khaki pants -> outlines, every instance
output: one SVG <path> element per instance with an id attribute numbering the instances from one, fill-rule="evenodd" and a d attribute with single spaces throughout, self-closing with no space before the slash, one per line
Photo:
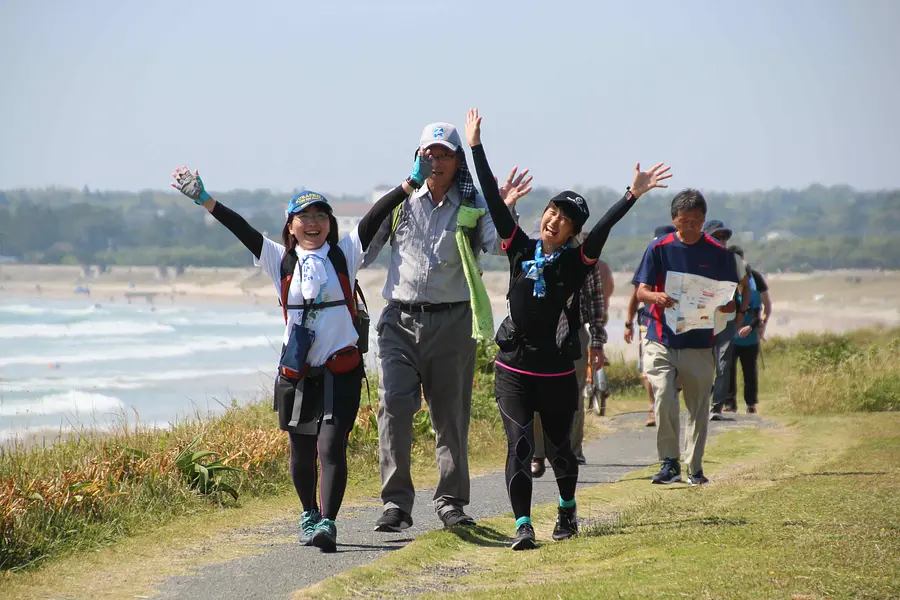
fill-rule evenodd
<path id="1" fill-rule="evenodd" d="M 678 387 L 681 386 L 688 414 L 688 425 L 686 433 L 687 453 L 685 461 L 692 475 L 701 471 L 708 429 L 709 393 L 715 378 L 715 361 L 712 349 L 671 349 L 651 340 L 645 340 L 643 357 L 645 373 L 654 392 L 657 427 L 657 446 L 659 459 L 680 458 L 680 429 Z"/>

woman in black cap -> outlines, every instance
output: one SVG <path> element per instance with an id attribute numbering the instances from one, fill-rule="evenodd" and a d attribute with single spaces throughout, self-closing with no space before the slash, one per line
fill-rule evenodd
<path id="1" fill-rule="evenodd" d="M 481 119 L 476 108 L 468 112 L 466 131 L 479 180 L 494 223 L 510 263 L 509 315 L 500 326 L 496 340 L 500 348 L 496 362 L 495 393 L 508 440 L 506 482 L 518 530 L 511 547 L 515 550 L 535 548 L 535 539 L 530 517 L 532 486 L 530 466 L 534 448 L 533 421 L 535 412 L 540 414 L 547 443 L 546 450 L 555 474 L 560 494 L 557 522 L 553 532 L 553 540 L 567 539 L 577 533 L 575 500 L 578 466 L 569 442 L 578 391 L 573 358 L 579 350 L 574 327 L 569 327 L 570 336 L 557 340 L 559 320 L 578 313 L 570 303 L 599 256 L 613 225 L 625 215 L 639 196 L 656 187 L 667 187 L 661 182 L 670 177 L 669 168 L 660 163 L 643 173 L 637 164 L 632 184 L 622 199 L 611 208 L 593 228 L 582 246 L 572 247 L 571 241 L 581 230 L 589 216 L 588 204 L 581 195 L 571 191 L 564 192 L 551 199 L 541 217 L 538 239 L 531 239 L 518 227 L 501 197 L 481 144 Z"/>

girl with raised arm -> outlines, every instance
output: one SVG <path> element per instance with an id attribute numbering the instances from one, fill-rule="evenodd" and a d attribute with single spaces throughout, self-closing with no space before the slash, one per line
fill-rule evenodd
<path id="1" fill-rule="evenodd" d="M 336 551 L 336 519 L 347 484 L 346 444 L 359 408 L 364 367 L 358 345 L 361 336 L 367 336 L 368 322 L 359 320 L 353 285 L 365 251 L 383 220 L 429 176 L 432 166 L 430 155 L 419 153 L 411 176 L 376 202 L 353 230 L 340 239 L 336 220 L 325 196 L 308 190 L 294 196 L 288 204 L 281 243 L 266 238 L 239 215 L 210 196 L 198 174 L 183 167 L 175 171 L 172 186 L 205 208 L 245 245 L 272 280 L 284 312 L 285 324 L 282 355 L 275 384 L 275 409 L 279 414 L 280 428 L 288 433 L 290 448 L 290 474 L 303 509 L 300 522 L 299 543 L 329 552 Z M 318 480 L 317 458 L 321 463 L 320 505 L 316 497 Z"/>
<path id="2" fill-rule="evenodd" d="M 664 188 L 662 181 L 670 177 L 669 168 L 660 163 L 644 173 L 637 164 L 632 184 L 622 199 L 613 206 L 592 229 L 581 246 L 572 247 L 572 238 L 580 233 L 589 216 L 588 204 L 581 195 L 568 190 L 552 198 L 541 216 L 539 238 L 531 239 L 518 227 L 499 193 L 481 142 L 481 118 L 476 108 L 468 112 L 466 133 L 483 193 L 510 264 L 509 314 L 498 329 L 496 340 L 500 349 L 496 358 L 495 394 L 508 439 L 506 482 L 516 522 L 516 535 L 512 544 L 513 551 L 536 548 L 530 515 L 532 490 L 531 462 L 534 448 L 533 421 L 535 412 L 540 414 L 547 443 L 546 450 L 555 474 L 559 491 L 559 510 L 552 538 L 557 541 L 577 535 L 575 492 L 579 467 L 571 448 L 570 437 L 578 392 L 574 364 L 575 355 L 567 338 L 557 339 L 557 329 L 561 318 L 568 318 L 571 310 L 570 300 L 579 290 L 587 274 L 598 259 L 612 227 L 622 218 L 641 195 L 654 188 Z"/>

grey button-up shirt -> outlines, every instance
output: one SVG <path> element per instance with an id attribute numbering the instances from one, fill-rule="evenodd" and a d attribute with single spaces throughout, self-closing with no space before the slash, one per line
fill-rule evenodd
<path id="1" fill-rule="evenodd" d="M 455 183 L 441 203 L 436 206 L 427 187 L 423 186 L 402 203 L 402 216 L 395 232 L 395 238 L 390 250 L 390 264 L 382 294 L 384 299 L 408 303 L 437 303 L 469 301 L 470 297 L 455 236 L 457 225 L 457 215 L 462 199 Z M 480 252 L 493 252 L 500 244 L 484 198 L 476 193 L 475 208 L 483 208 L 486 212 L 479 220 L 473 238 L 473 252 L 477 258 Z M 370 265 L 390 238 L 392 219 L 388 217 L 382 224 L 366 252 L 363 267 Z"/>

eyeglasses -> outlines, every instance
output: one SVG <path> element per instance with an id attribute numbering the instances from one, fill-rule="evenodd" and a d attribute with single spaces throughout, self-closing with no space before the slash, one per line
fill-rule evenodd
<path id="1" fill-rule="evenodd" d="M 303 224 L 308 224 L 323 223 L 329 220 L 329 214 L 322 212 L 318 213 L 312 213 L 314 214 L 304 213 L 298 214 L 297 216 Z"/>
<path id="2" fill-rule="evenodd" d="M 433 162 L 448 161 L 454 159 L 456 155 L 451 153 L 444 153 L 440 154 L 431 154 L 430 156 Z"/>

